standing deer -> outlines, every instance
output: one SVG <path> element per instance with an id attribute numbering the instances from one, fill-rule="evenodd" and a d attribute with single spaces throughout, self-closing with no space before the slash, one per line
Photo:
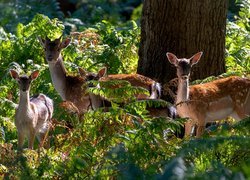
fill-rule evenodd
<path id="1" fill-rule="evenodd" d="M 172 63 L 177 68 L 178 84 L 177 97 L 176 101 L 177 111 L 180 117 L 186 118 L 190 118 L 192 120 L 185 124 L 185 135 L 190 135 L 193 125 L 195 124 L 197 125 L 196 136 L 200 137 L 204 131 L 206 123 L 227 118 L 229 115 L 237 120 L 245 118 L 250 115 L 250 80 L 246 78 L 236 77 L 238 76 L 233 76 L 216 80 L 208 83 L 190 86 L 189 85 L 189 78 L 191 69 L 194 64 L 198 63 L 202 55 L 202 52 L 197 53 L 190 58 L 189 59 L 183 58 L 178 59 L 174 54 L 168 52 L 166 55 L 170 63 Z"/>
<path id="2" fill-rule="evenodd" d="M 94 109 L 102 106 L 102 99 L 92 94 L 91 95 L 87 92 L 87 88 L 88 75 L 84 73 L 80 72 L 81 76 L 68 76 L 66 70 L 64 66 L 63 59 L 61 53 L 62 49 L 67 47 L 70 42 L 70 38 L 66 38 L 66 39 L 61 41 L 61 38 L 56 39 L 53 41 L 47 38 L 45 39 L 39 39 L 44 48 L 46 60 L 48 63 L 51 76 L 53 85 L 63 100 L 70 101 L 75 104 L 75 105 L 79 110 L 81 114 L 85 112 L 90 109 Z M 140 86 L 142 85 L 147 86 L 148 83 L 143 81 L 136 77 L 136 75 L 131 75 L 131 77 L 125 80 L 139 82 L 137 85 L 135 82 L 135 85 Z M 106 69 L 101 69 L 98 73 L 96 78 L 103 77 L 106 72 Z M 160 94 L 155 92 L 151 92 L 152 96 L 150 97 L 153 98 L 157 96 L 154 94 Z M 154 81 L 149 78 L 152 83 L 152 85 Z"/>
<path id="3" fill-rule="evenodd" d="M 52 117 L 53 111 L 53 102 L 50 98 L 43 94 L 38 95 L 30 98 L 30 90 L 31 82 L 37 78 L 39 74 L 39 71 L 34 71 L 30 76 L 24 75 L 20 76 L 15 70 L 10 70 L 10 73 L 13 79 L 17 81 L 19 86 L 20 96 L 19 104 L 16 110 L 15 117 L 15 124 L 17 128 L 18 134 L 18 149 L 22 151 L 23 144 L 26 136 L 28 136 L 28 148 L 33 149 L 34 140 L 36 135 L 40 143 L 39 147 L 42 147 L 50 127 L 50 121 Z"/>

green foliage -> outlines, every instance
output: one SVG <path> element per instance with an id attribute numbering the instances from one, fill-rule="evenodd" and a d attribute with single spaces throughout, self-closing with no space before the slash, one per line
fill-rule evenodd
<path id="1" fill-rule="evenodd" d="M 237 135 L 232 136 L 230 135 L 222 136 L 219 131 L 214 137 L 205 138 L 201 139 L 193 139 L 189 141 L 184 142 L 182 146 L 176 156 L 171 161 L 167 161 L 162 175 L 157 175 L 157 178 L 164 179 L 168 178 L 181 179 L 185 178 L 192 179 L 245 179 L 245 177 L 249 177 L 250 153 L 249 148 L 250 143 L 249 134 L 249 127 L 250 117 L 230 127 L 231 132 L 240 132 L 240 135 L 236 133 Z M 246 125 L 245 131 L 241 132 L 243 126 Z"/>
<path id="2" fill-rule="evenodd" d="M 50 18 L 41 14 L 36 14 L 36 15 L 32 20 L 30 23 L 25 26 L 21 24 L 18 24 L 17 29 L 17 38 L 24 38 L 22 37 L 32 38 L 34 39 L 39 36 L 42 38 L 46 38 L 47 37 L 52 40 L 58 39 L 63 34 L 64 26 L 61 21 L 60 21 L 56 18 L 52 19 L 48 19 Z"/>
<path id="3" fill-rule="evenodd" d="M 88 1 L 83 1 L 79 2 L 79 6 L 83 6 L 71 15 L 73 16 L 71 17 L 81 17 L 83 21 L 91 24 L 94 24 L 103 20 L 107 20 L 114 23 L 118 21 L 120 17 L 118 14 L 118 8 L 119 6 L 116 1 L 100 0 L 86 0 Z"/>
<path id="4" fill-rule="evenodd" d="M 131 19 L 138 22 L 139 23 L 138 21 L 140 21 L 142 13 L 142 9 L 143 5 L 142 3 L 141 5 L 134 9 L 132 15 L 131 14 Z"/>
<path id="5" fill-rule="evenodd" d="M 116 29 L 113 25 L 106 21 L 101 21 L 103 22 L 98 23 L 92 27 L 88 28 L 81 32 L 77 33 L 72 33 L 73 42 L 68 48 L 64 50 L 64 58 L 68 63 L 71 68 L 76 68 L 75 64 L 88 70 L 93 71 L 97 71 L 101 67 L 105 66 L 108 67 L 108 72 L 112 74 L 119 73 L 130 73 L 136 71 L 136 66 L 138 58 L 137 53 L 140 39 L 139 38 L 140 29 L 133 20 L 123 25 Z"/>
<path id="6" fill-rule="evenodd" d="M 138 94 L 142 94 L 149 95 L 149 92 L 145 89 L 141 87 L 135 87 L 131 85 L 128 81 L 120 80 L 112 80 L 114 81 L 100 82 L 90 82 L 97 86 L 98 83 L 101 88 L 89 88 L 89 91 L 95 94 L 99 95 L 104 98 L 111 102 L 118 103 L 126 103 L 137 100 L 136 99 L 136 95 Z"/>
<path id="7" fill-rule="evenodd" d="M 139 35 L 140 31 L 136 23 L 133 21 L 128 22 L 127 24 L 119 29 L 114 27 L 110 23 L 103 21 L 102 23 L 98 23 L 96 26 L 101 37 L 103 44 L 109 45 L 105 47 L 103 53 L 99 56 L 96 57 L 98 62 L 102 62 L 103 63 L 108 67 L 108 71 L 112 74 L 119 73 L 128 73 L 135 72 L 136 70 L 136 66 L 138 58 L 137 51 L 140 39 L 139 40 Z"/>
<path id="8" fill-rule="evenodd" d="M 247 0 L 242 0 L 240 4 L 239 5 L 241 6 L 240 10 L 239 15 L 234 22 L 228 22 L 227 27 L 226 45 L 227 53 L 226 61 L 227 63 L 227 67 L 229 71 L 236 71 L 241 72 L 245 74 L 249 74 L 250 72 L 250 27 L 249 23 L 250 15 L 250 2 Z"/>
<path id="9" fill-rule="evenodd" d="M 133 6 L 141 3 L 141 0 L 111 0 L 113 1 L 107 0 L 86 0 L 82 1 L 78 1 L 77 6 L 82 8 L 78 8 L 72 15 L 73 18 L 78 18 L 80 17 L 82 21 L 88 24 L 94 24 L 99 22 L 103 20 L 111 22 L 112 24 L 116 24 L 125 20 L 129 20 L 130 19 L 130 15 L 132 12 Z"/>
<path id="10" fill-rule="evenodd" d="M 187 155 L 185 158 L 187 163 L 187 167 L 191 168 L 194 175 L 198 177 L 202 177 L 202 175 L 206 175 L 208 177 L 206 178 L 219 176 L 227 178 L 235 175 L 240 176 L 244 176 L 240 172 L 247 173 L 238 165 L 250 164 L 246 160 L 250 158 L 250 153 L 248 148 L 250 141 L 249 137 L 237 136 L 233 136 L 229 137 L 220 137 L 198 140 L 191 141 L 184 148 L 181 153 Z M 207 173 L 208 169 L 215 173 Z"/>
<path id="11" fill-rule="evenodd" d="M 57 1 L 55 0 L 46 1 L 30 0 L 14 1 L 16 0 L 1 0 L 0 3 L 0 10 L 1 8 L 0 15 L 0 26 L 5 27 L 3 28 L 13 33 L 14 32 L 16 31 L 16 26 L 20 23 L 26 24 L 26 23 L 30 22 L 37 13 L 44 14 L 50 17 L 51 18 L 62 18 L 63 16 L 62 12 L 59 9 L 59 5 Z"/>
<path id="12" fill-rule="evenodd" d="M 62 34 L 64 27 L 57 19 L 50 20 L 49 18 L 41 14 L 37 14 L 34 18 L 28 25 L 18 24 L 17 29 L 16 35 L 11 34 L 6 32 L 2 29 L 0 29 L 1 33 L 0 34 L 0 61 L 2 70 L 0 74 L 2 78 L 6 70 L 10 66 L 12 62 L 17 62 L 25 69 L 29 68 L 33 66 L 39 69 L 43 63 L 43 55 L 42 48 L 38 41 L 38 37 L 45 37 L 46 35 L 52 39 L 60 37 Z M 32 60 L 33 60 L 37 63 L 35 65 Z M 26 66 L 25 64 L 30 64 L 30 66 Z"/>

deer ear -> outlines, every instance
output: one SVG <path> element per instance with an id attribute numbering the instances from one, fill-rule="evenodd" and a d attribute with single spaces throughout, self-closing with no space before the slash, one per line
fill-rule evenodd
<path id="1" fill-rule="evenodd" d="M 65 48 L 70 44 L 71 40 L 70 38 L 66 38 L 66 39 L 62 41 L 60 46 L 62 50 L 64 48 Z"/>
<path id="2" fill-rule="evenodd" d="M 12 69 L 11 68 L 10 73 L 11 77 L 14 79 L 19 79 L 19 75 L 18 72 Z"/>
<path id="3" fill-rule="evenodd" d="M 204 52 L 199 52 L 197 53 L 190 58 L 190 62 L 191 66 L 199 62 L 200 59 L 203 53 Z"/>
<path id="4" fill-rule="evenodd" d="M 39 75 L 39 71 L 37 70 L 33 72 L 32 72 L 30 76 L 30 78 L 31 80 L 35 80 Z"/>
<path id="5" fill-rule="evenodd" d="M 176 67 L 177 65 L 178 59 L 173 53 L 167 52 L 166 55 L 170 63 L 175 65 Z"/>
<path id="6" fill-rule="evenodd" d="M 107 75 L 107 68 L 105 67 L 101 69 L 98 71 L 98 74 L 99 78 L 103 77 Z"/>

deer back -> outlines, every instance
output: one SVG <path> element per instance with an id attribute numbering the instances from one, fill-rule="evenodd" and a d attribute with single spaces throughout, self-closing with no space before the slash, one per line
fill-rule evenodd
<path id="1" fill-rule="evenodd" d="M 132 86 L 141 87 L 146 89 L 150 92 L 151 96 L 150 96 L 143 94 L 139 94 L 137 95 L 137 99 L 154 99 L 159 98 L 161 93 L 161 89 L 160 84 L 150 78 L 146 77 L 142 75 L 136 74 L 116 74 L 112 75 L 105 76 L 99 79 L 99 80 L 102 81 L 119 80 L 125 80 L 131 83 Z"/>
<path id="2" fill-rule="evenodd" d="M 52 117 L 54 109 L 53 104 L 53 100 L 48 97 L 45 95 L 41 93 L 37 95 L 31 97 L 30 102 L 31 102 L 37 107 L 39 116 L 39 119 L 43 119 L 50 120 Z"/>
<path id="3" fill-rule="evenodd" d="M 207 102 L 212 102 L 225 97 L 230 96 L 237 106 L 238 105 L 243 105 L 241 104 L 245 102 L 245 100 L 249 93 L 250 89 L 250 80 L 248 79 L 235 76 L 231 76 L 231 77 L 224 78 L 203 84 L 190 86 L 190 99 L 193 100 L 197 100 Z"/>

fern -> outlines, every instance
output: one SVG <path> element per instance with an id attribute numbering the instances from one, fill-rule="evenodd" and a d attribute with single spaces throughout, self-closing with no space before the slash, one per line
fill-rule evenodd
<path id="1" fill-rule="evenodd" d="M 89 88 L 89 92 L 91 92 L 102 97 L 103 97 L 109 101 L 117 103 L 127 103 L 136 99 L 136 95 L 141 94 L 149 95 L 149 92 L 145 89 L 141 87 L 136 87 L 131 85 L 128 81 L 122 80 L 112 80 L 110 81 L 102 82 L 98 82 L 100 87 L 101 88 L 96 87 Z M 97 82 L 92 81 L 89 83 L 93 83 L 95 85 L 93 86 L 97 85 Z"/>
<path id="2" fill-rule="evenodd" d="M 250 58 L 249 54 L 250 50 L 250 37 L 249 33 L 250 29 L 249 25 L 250 11 L 250 2 L 247 0 L 240 0 L 242 1 L 238 1 L 238 6 L 241 6 L 240 10 L 239 15 L 234 22 L 228 22 L 227 25 L 226 47 L 226 55 L 227 69 L 231 71 L 241 72 L 242 73 L 246 75 L 250 73 Z"/>
<path id="3" fill-rule="evenodd" d="M 250 135 L 250 130 L 249 132 L 250 126 L 250 117 L 246 118 L 232 125 L 232 127 L 235 131 L 234 133 L 238 135 L 247 136 L 245 135 Z"/>

